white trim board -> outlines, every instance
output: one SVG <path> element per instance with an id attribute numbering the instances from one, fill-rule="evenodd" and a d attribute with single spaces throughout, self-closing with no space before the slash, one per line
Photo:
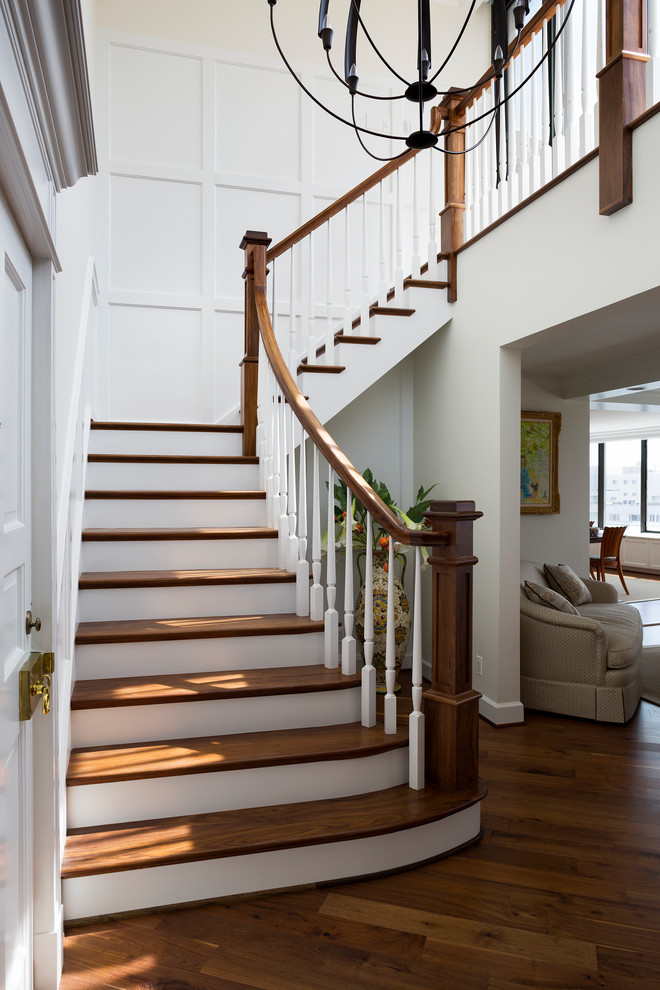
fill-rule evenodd
<path id="1" fill-rule="evenodd" d="M 522 724 L 524 721 L 524 708 L 521 702 L 496 703 L 483 694 L 479 702 L 479 714 L 488 721 L 496 726 L 501 726 L 517 724 Z"/>

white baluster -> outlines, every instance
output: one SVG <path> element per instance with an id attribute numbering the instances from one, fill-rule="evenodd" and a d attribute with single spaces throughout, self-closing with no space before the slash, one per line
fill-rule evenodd
<path id="1" fill-rule="evenodd" d="M 578 20 L 571 17 L 566 24 L 562 37 L 565 42 L 566 72 L 566 113 L 565 130 L 566 152 L 566 166 L 568 167 L 579 159 L 580 155 L 579 139 L 580 135 L 579 118 L 579 102 L 581 97 L 578 89 L 575 60 L 575 27 Z"/>
<path id="2" fill-rule="evenodd" d="M 278 317 L 276 297 L 276 259 L 274 259 L 271 264 L 271 323 L 275 337 L 277 340 L 278 324 Z"/>
<path id="3" fill-rule="evenodd" d="M 428 156 L 429 170 L 429 239 L 427 252 L 428 268 L 428 273 L 431 278 L 436 274 L 438 262 L 437 261 L 438 250 L 437 241 L 437 232 L 435 184 L 435 169 L 437 158 L 442 156 L 430 154 Z M 470 159 L 469 154 L 466 158 Z"/>
<path id="4" fill-rule="evenodd" d="M 536 191 L 540 185 L 540 154 L 541 142 L 539 112 L 539 72 L 535 72 L 532 77 L 531 84 L 531 130 L 529 172 L 529 193 Z M 530 41 L 532 66 L 537 65 L 540 54 L 541 40 L 537 31 Z"/>
<path id="5" fill-rule="evenodd" d="M 484 138 L 479 146 L 480 197 L 480 230 L 484 229 L 490 223 L 489 200 L 489 179 L 488 146 L 488 139 Z M 480 115 L 487 112 L 488 104 L 488 92 L 484 91 L 480 100 L 479 111 Z M 487 115 L 480 122 L 480 139 L 484 136 L 488 123 Z"/>
<path id="6" fill-rule="evenodd" d="M 412 250 L 411 272 L 413 278 L 419 278 L 421 267 L 420 244 L 419 219 L 418 188 L 418 155 L 413 158 L 413 227 Z"/>
<path id="7" fill-rule="evenodd" d="M 475 147 L 474 156 L 473 181 L 473 211 L 472 234 L 474 235 L 482 230 L 484 226 L 483 219 L 483 202 L 482 202 L 484 186 L 483 163 L 483 146 L 478 143 L 483 134 L 484 122 L 477 119 L 483 110 L 483 101 L 480 96 L 474 103 L 474 118 L 476 122 L 472 127 L 473 139 L 471 143 Z"/>
<path id="8" fill-rule="evenodd" d="M 289 462 L 288 485 L 288 537 L 287 560 L 287 570 L 291 573 L 296 573 L 298 564 L 298 538 L 296 534 L 296 518 L 297 514 L 296 495 L 295 448 L 295 434 L 296 418 L 291 408 L 287 404 L 286 408 L 288 421 L 290 425 L 289 436 Z"/>
<path id="9" fill-rule="evenodd" d="M 334 336 L 332 316 L 332 298 L 333 294 L 332 275 L 332 247 L 331 220 L 329 219 L 327 223 L 327 248 L 326 271 L 327 278 L 326 285 L 326 321 L 325 344 L 325 365 L 334 365 Z"/>
<path id="10" fill-rule="evenodd" d="M 403 211 L 400 175 L 402 169 L 397 169 L 396 174 L 395 191 L 396 201 L 395 205 L 396 219 L 395 247 L 396 257 L 394 275 L 395 296 L 400 302 L 403 289 Z"/>
<path id="11" fill-rule="evenodd" d="M 473 153 L 468 151 L 465 155 L 465 208 L 463 226 L 464 240 L 466 241 L 470 239 L 472 235 L 473 207 L 472 189 L 473 175 Z M 472 107 L 467 107 L 465 113 L 466 124 L 465 131 L 466 138 L 465 141 L 466 148 L 471 147 L 473 139 L 473 130 L 470 125 L 472 120 L 473 114 Z M 433 163 L 432 156 L 429 156 L 430 160 L 430 171 L 433 175 Z M 429 267 L 431 263 L 429 260 Z"/>
<path id="12" fill-rule="evenodd" d="M 496 136 L 496 122 L 494 119 L 486 140 L 488 148 L 489 173 L 490 177 L 489 182 L 489 214 L 491 223 L 499 217 L 498 200 L 498 186 L 497 182 L 498 168 Z M 490 104 L 493 114 L 496 102 L 495 97 L 495 86 L 492 82 L 489 92 L 492 92 L 492 100 Z"/>
<path id="13" fill-rule="evenodd" d="M 384 700 L 384 708 L 385 734 L 396 734 L 396 718 L 397 700 L 394 691 L 396 678 L 395 659 L 395 629 L 394 606 L 394 539 L 390 535 L 389 542 L 388 587 L 386 640 L 386 694 Z"/>
<path id="14" fill-rule="evenodd" d="M 321 546 L 319 478 L 318 449 L 314 447 L 313 471 L 312 538 L 312 586 L 310 590 L 310 619 L 318 621 L 323 620 L 323 588 L 321 584 Z"/>
<path id="15" fill-rule="evenodd" d="M 518 184 L 517 177 L 518 173 L 517 136 L 516 122 L 517 124 L 516 97 L 511 97 L 507 103 L 507 127 L 508 141 L 507 145 L 508 161 L 507 175 L 509 198 L 509 210 L 518 204 Z M 515 87 L 514 67 L 510 64 L 506 71 L 508 86 L 508 92 L 511 93 Z"/>
<path id="16" fill-rule="evenodd" d="M 344 211 L 344 238 L 345 242 L 344 251 L 344 308 L 343 333 L 348 336 L 352 335 L 353 331 L 352 282 L 351 257 L 350 244 L 350 208 L 347 206 Z"/>
<path id="17" fill-rule="evenodd" d="M 353 635 L 354 625 L 353 557 L 353 497 L 351 491 L 347 488 L 346 542 L 345 547 L 345 583 L 344 606 L 344 623 L 345 633 L 342 643 L 342 675 L 353 675 L 356 671 L 356 641 Z"/>
<path id="18" fill-rule="evenodd" d="M 366 192 L 362 197 L 362 257 L 361 302 L 361 311 L 360 334 L 366 336 L 370 335 L 370 321 L 369 312 L 370 308 L 369 285 L 368 254 L 368 228 L 367 205 Z"/>
<path id="19" fill-rule="evenodd" d="M 382 180 L 379 184 L 379 281 L 378 306 L 387 306 L 387 296 L 389 289 L 387 273 L 385 235 L 384 184 Z"/>
<path id="20" fill-rule="evenodd" d="M 315 315 L 315 302 L 314 298 L 315 294 L 314 281 L 314 258 L 313 233 L 310 232 L 308 239 L 309 243 L 308 266 L 308 329 L 307 352 L 307 361 L 309 365 L 316 365 L 316 338 Z"/>
<path id="21" fill-rule="evenodd" d="M 336 565 L 335 542 L 334 491 L 334 471 L 329 465 L 327 528 L 328 537 L 327 542 L 326 577 L 327 595 L 327 608 L 325 613 L 324 632 L 324 655 L 326 668 L 333 669 L 338 667 L 339 638 L 338 629 L 338 613 L 335 607 L 336 599 Z"/>
<path id="22" fill-rule="evenodd" d="M 284 395 L 280 392 L 280 475 L 279 522 L 278 526 L 279 538 L 279 567 L 285 571 L 288 567 L 288 553 L 289 523 L 287 507 L 288 503 L 287 492 L 288 481 L 287 468 L 287 448 L 288 444 L 287 429 L 287 419 L 289 411 Z"/>
<path id="23" fill-rule="evenodd" d="M 592 150 L 594 143 L 594 131 L 593 108 L 595 102 L 594 89 L 594 82 L 595 74 L 592 67 L 591 50 L 589 34 L 590 29 L 589 16 L 589 0 L 582 0 L 581 73 L 581 111 L 579 123 L 579 156 L 582 157 Z"/>
<path id="24" fill-rule="evenodd" d="M 299 464 L 299 502 L 298 525 L 298 561 L 296 575 L 296 615 L 305 616 L 309 615 L 310 607 L 309 566 L 306 558 L 307 548 L 307 488 L 306 465 L 306 437 L 303 429 L 301 438 Z"/>
<path id="25" fill-rule="evenodd" d="M 409 717 L 409 786 L 414 789 L 422 789 L 425 784 L 424 741 L 424 715 L 421 710 L 422 692 L 422 621 L 421 598 L 421 547 L 415 547 L 415 578 L 412 635 L 412 694 L 413 710 Z"/>
<path id="26" fill-rule="evenodd" d="M 281 460 L 280 441 L 281 437 L 280 422 L 281 404 L 279 400 L 279 390 L 273 381 L 273 406 L 272 429 L 273 455 L 273 469 L 271 479 L 270 503 L 271 507 L 269 526 L 277 529 L 279 525 L 280 509 L 280 466 Z"/>
<path id="27" fill-rule="evenodd" d="M 605 0 L 596 0 L 597 4 L 596 45 L 596 76 L 604 66 L 605 62 L 605 52 L 606 52 L 604 35 L 605 27 Z M 597 82 L 597 97 L 594 109 L 594 137 L 595 145 L 599 144 L 599 82 Z"/>
<path id="28" fill-rule="evenodd" d="M 289 330 L 289 369 L 295 380 L 298 365 L 297 354 L 298 349 L 297 345 L 296 322 L 296 303 L 295 299 L 296 287 L 296 267 L 295 244 L 290 248 L 290 307 Z"/>
<path id="29" fill-rule="evenodd" d="M 549 110 L 550 78 L 549 56 L 544 58 L 542 66 L 541 123 L 540 175 L 540 181 L 542 186 L 548 183 L 552 178 L 552 159 L 551 130 Z M 546 56 L 548 51 L 548 19 L 543 19 L 542 42 L 543 55 Z"/>
<path id="30" fill-rule="evenodd" d="M 498 119 L 495 125 L 498 129 L 499 133 L 499 174 L 498 197 L 497 203 L 499 216 L 503 216 L 508 210 L 509 196 L 507 174 L 506 131 L 505 125 L 506 119 L 505 106 L 501 106 L 499 112 Z M 500 94 L 500 99 L 502 99 L 504 92 L 503 80 L 501 81 Z"/>
<path id="31" fill-rule="evenodd" d="M 553 50 L 555 58 L 554 65 L 555 72 L 554 79 L 554 94 L 553 107 L 554 131 L 552 148 L 553 152 L 553 175 L 557 176 L 565 170 L 566 164 L 564 129 L 563 98 L 563 67 L 562 36 L 555 44 Z M 555 37 L 560 27 L 561 9 L 558 5 L 555 9 Z"/>
<path id="32" fill-rule="evenodd" d="M 518 95 L 519 115 L 519 152 L 518 175 L 518 191 L 519 203 L 529 196 L 529 138 L 527 120 L 527 96 L 526 87 L 522 87 Z M 520 51 L 516 60 L 517 66 L 516 78 L 518 86 L 525 77 L 525 53 L 528 48 L 524 47 Z"/>
<path id="33" fill-rule="evenodd" d="M 371 727 L 376 724 L 376 671 L 373 665 L 374 641 L 373 606 L 373 536 L 371 515 L 367 512 L 366 517 L 366 558 L 364 592 L 364 658 L 365 664 L 362 670 L 361 692 L 362 726 Z"/>
<path id="34" fill-rule="evenodd" d="M 647 108 L 652 106 L 660 100 L 660 0 L 649 0 L 648 7 L 648 51 L 650 56 L 646 71 L 646 86 Z"/>

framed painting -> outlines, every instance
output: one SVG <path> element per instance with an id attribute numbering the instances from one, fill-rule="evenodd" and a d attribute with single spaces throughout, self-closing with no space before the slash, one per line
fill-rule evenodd
<path id="1" fill-rule="evenodd" d="M 561 426 L 561 413 L 522 411 L 521 417 L 520 504 L 521 514 L 556 514 L 560 512 L 560 498 L 558 486 L 558 443 Z"/>

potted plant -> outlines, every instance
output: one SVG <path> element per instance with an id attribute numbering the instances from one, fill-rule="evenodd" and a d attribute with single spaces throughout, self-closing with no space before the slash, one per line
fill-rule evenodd
<path id="1" fill-rule="evenodd" d="M 373 663 L 376 669 L 377 693 L 385 693 L 387 605 L 390 536 L 372 517 L 373 565 L 372 569 L 374 625 L 374 652 Z M 350 511 L 347 502 L 347 487 L 342 481 L 334 485 L 335 514 L 335 546 L 343 549 L 346 545 L 347 526 L 352 523 L 352 542 L 357 551 L 357 563 L 361 587 L 355 604 L 355 635 L 362 648 L 364 643 L 364 613 L 365 609 L 364 576 L 361 565 L 366 555 L 367 537 L 367 509 L 353 496 Z M 395 558 L 401 565 L 400 575 L 394 575 L 395 656 L 395 666 L 397 678 L 406 652 L 410 628 L 410 606 L 403 586 L 406 564 L 406 544 L 394 543 Z M 425 529 L 424 513 L 430 506 L 429 494 L 436 485 L 426 488 L 420 485 L 415 503 L 404 512 L 395 503 L 386 485 L 374 478 L 372 471 L 367 468 L 363 473 L 363 478 L 388 507 L 410 529 Z M 427 548 L 421 548 L 426 562 Z M 401 690 L 396 682 L 395 691 Z M 326 532 L 324 542 L 329 538 Z"/>

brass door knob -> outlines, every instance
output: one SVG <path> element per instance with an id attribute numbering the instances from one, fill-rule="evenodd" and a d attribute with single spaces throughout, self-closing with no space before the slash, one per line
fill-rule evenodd
<path id="1" fill-rule="evenodd" d="M 38 617 L 33 620 L 32 613 L 29 609 L 26 613 L 26 623 L 25 621 L 26 635 L 29 636 L 33 627 L 38 633 L 41 628 L 41 621 Z"/>

